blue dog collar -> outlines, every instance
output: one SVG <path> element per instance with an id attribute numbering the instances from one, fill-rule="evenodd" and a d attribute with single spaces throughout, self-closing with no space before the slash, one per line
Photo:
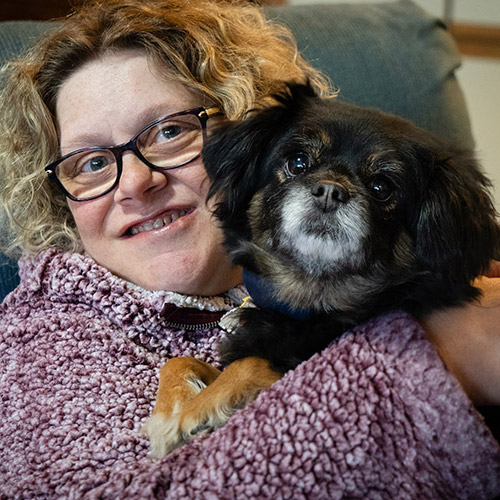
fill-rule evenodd
<path id="1" fill-rule="evenodd" d="M 303 309 L 297 309 L 293 308 L 287 303 L 280 301 L 276 298 L 276 292 L 274 286 L 265 277 L 256 274 L 244 268 L 242 274 L 244 283 L 255 305 L 263 309 L 271 309 L 298 320 L 306 320 L 310 318 L 314 311 Z"/>

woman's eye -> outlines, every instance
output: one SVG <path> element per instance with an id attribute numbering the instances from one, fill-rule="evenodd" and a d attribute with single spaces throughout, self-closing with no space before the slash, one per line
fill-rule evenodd
<path id="1" fill-rule="evenodd" d="M 308 169 L 311 165 L 311 157 L 306 153 L 299 152 L 289 156 L 287 160 L 285 161 L 284 170 L 287 177 L 293 177 L 303 172 Z"/>
<path id="2" fill-rule="evenodd" d="M 388 201 L 391 197 L 394 191 L 394 185 L 390 180 L 383 176 L 376 176 L 371 182 L 368 187 L 372 195 L 376 200 L 384 202 Z"/>
<path id="3" fill-rule="evenodd" d="M 182 127 L 179 125 L 168 125 L 159 130 L 156 139 L 157 142 L 168 141 L 173 139 L 178 136 L 182 133 Z"/>
<path id="4" fill-rule="evenodd" d="M 100 171 L 105 168 L 109 165 L 109 159 L 105 156 L 95 156 L 82 162 L 81 162 L 80 166 L 77 170 L 82 173 L 89 173 L 96 172 Z"/>

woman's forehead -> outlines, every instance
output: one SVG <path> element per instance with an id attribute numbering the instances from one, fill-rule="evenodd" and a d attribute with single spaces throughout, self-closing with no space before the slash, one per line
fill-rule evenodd
<path id="1" fill-rule="evenodd" d="M 166 115 L 203 105 L 203 101 L 198 94 L 189 90 L 180 82 L 160 76 L 142 51 L 126 51 L 110 53 L 88 62 L 76 70 L 62 85 L 57 99 L 56 114 L 61 143 L 64 148 L 72 149 L 98 144 L 116 144 L 118 134 L 123 136 L 120 140 L 127 140 L 145 125 Z"/>

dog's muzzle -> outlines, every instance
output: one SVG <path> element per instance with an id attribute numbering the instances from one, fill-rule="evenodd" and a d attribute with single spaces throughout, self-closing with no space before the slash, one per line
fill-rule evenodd
<path id="1" fill-rule="evenodd" d="M 350 197 L 349 191 L 341 183 L 333 181 L 322 181 L 313 185 L 311 189 L 311 193 L 318 207 L 325 212 L 328 212 L 336 208 L 341 203 L 346 203 Z"/>

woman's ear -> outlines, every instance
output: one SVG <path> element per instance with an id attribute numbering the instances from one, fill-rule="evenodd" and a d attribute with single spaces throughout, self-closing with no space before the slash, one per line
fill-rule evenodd
<path id="1" fill-rule="evenodd" d="M 447 156 L 445 151 L 440 151 L 439 156 L 426 154 L 427 161 L 433 156 L 427 187 L 423 192 L 416 231 L 417 235 L 417 255 L 427 269 L 447 275 L 450 283 L 460 281 L 460 277 L 470 281 L 487 270 L 491 259 L 499 257 L 500 247 L 500 233 L 496 218 L 496 213 L 490 193 L 491 183 L 482 173 L 472 153 L 452 151 Z"/>

